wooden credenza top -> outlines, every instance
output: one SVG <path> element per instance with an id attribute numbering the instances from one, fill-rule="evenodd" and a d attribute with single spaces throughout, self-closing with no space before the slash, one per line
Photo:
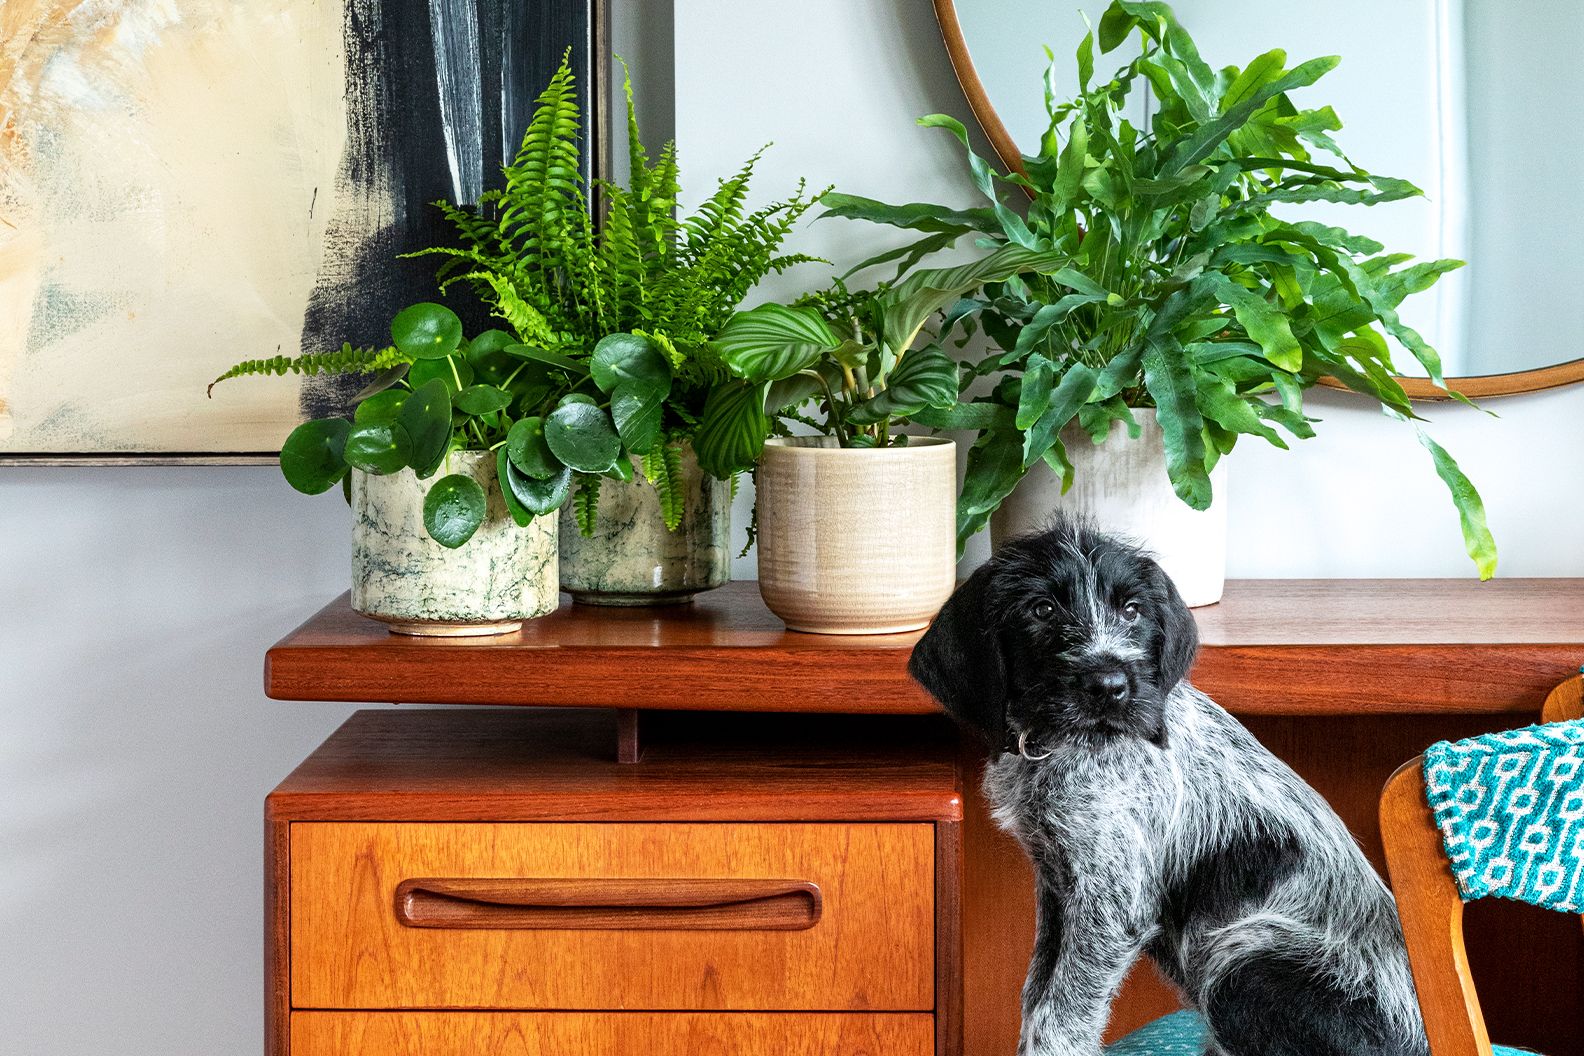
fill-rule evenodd
<path id="1" fill-rule="evenodd" d="M 265 659 L 265 691 L 276 699 L 791 712 L 928 713 L 936 706 L 906 675 L 906 659 L 919 635 L 833 636 L 789 632 L 763 605 L 754 582 L 737 582 L 698 597 L 691 605 L 638 609 L 564 605 L 515 634 L 461 639 L 399 637 L 353 612 L 344 594 L 275 645 Z M 1193 682 L 1235 713 L 1268 715 L 1537 712 L 1545 693 L 1584 664 L 1584 579 L 1510 579 L 1481 583 L 1469 580 L 1230 580 L 1222 603 L 1196 611 L 1202 642 Z"/>

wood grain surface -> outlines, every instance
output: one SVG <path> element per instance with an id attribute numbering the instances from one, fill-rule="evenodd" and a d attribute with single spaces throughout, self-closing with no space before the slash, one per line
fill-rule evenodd
<path id="1" fill-rule="evenodd" d="M 932 824 L 478 824 L 297 822 L 291 832 L 292 1007 L 321 1009 L 704 1010 L 932 1011 L 934 1007 L 934 861 Z M 527 877 L 637 880 L 770 879 L 814 884 L 823 896 L 823 910 L 815 926 L 802 930 L 478 930 L 404 926 L 394 909 L 398 886 L 420 877 Z"/>
<path id="2" fill-rule="evenodd" d="M 933 1051 L 932 1016 L 918 1013 L 825 1014 L 769 1013 L 706 1014 L 622 1012 L 578 1013 L 345 1012 L 295 1012 L 291 1018 L 292 1056 L 926 1056 Z"/>
<path id="3" fill-rule="evenodd" d="M 1380 822 L 1385 844 L 1385 853 L 1409 955 L 1410 967 L 1433 1056 L 1491 1056 L 1491 1043 L 1474 984 L 1463 935 L 1463 906 L 1448 864 L 1441 836 L 1426 800 L 1420 759 L 1398 769 L 1386 786 L 1380 804 Z"/>
<path id="4" fill-rule="evenodd" d="M 955 731 L 942 717 L 783 716 L 706 714 L 647 714 L 644 761 L 636 765 L 617 763 L 614 751 L 614 712 L 511 709 L 399 709 L 358 711 L 271 793 L 266 806 L 272 817 L 294 820 L 579 821 L 932 821 L 962 818 Z"/>
<path id="5" fill-rule="evenodd" d="M 433 640 L 391 635 L 337 599 L 268 651 L 265 692 L 278 699 L 571 706 L 658 709 L 899 714 L 933 712 L 936 706 L 906 674 L 906 661 L 919 633 L 847 637 L 789 632 L 764 606 L 753 582 L 737 582 L 701 596 L 690 605 L 652 609 L 589 608 L 568 604 L 516 633 L 488 638 Z M 1253 715 L 1533 712 L 1535 700 L 1577 669 L 1584 646 L 1584 579 L 1522 580 L 1250 580 L 1229 582 L 1222 603 L 1195 611 L 1203 643 L 1192 679 L 1235 713 Z"/>

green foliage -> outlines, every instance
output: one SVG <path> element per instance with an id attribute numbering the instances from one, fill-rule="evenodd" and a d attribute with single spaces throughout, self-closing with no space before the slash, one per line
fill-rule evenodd
<path id="1" fill-rule="evenodd" d="M 452 450 L 495 451 L 498 485 L 509 512 L 519 525 L 561 509 L 571 493 L 574 472 L 599 473 L 612 469 L 622 445 L 608 407 L 584 390 L 594 385 L 587 369 L 563 370 L 527 354 L 512 336 L 493 330 L 465 343 L 459 318 L 438 303 L 405 308 L 392 323 L 393 354 L 416 357 L 400 361 L 401 371 L 384 373 L 360 394 L 351 423 L 339 418 L 314 420 L 299 425 L 282 445 L 281 471 L 294 488 L 308 494 L 322 493 L 345 479 L 350 468 L 381 476 L 409 469 L 425 480 L 445 466 Z M 481 525 L 488 498 L 473 478 L 453 473 L 436 482 L 427 493 L 424 518 L 429 535 L 447 548 L 462 546 Z M 641 384 L 624 375 L 617 379 L 617 390 L 637 388 L 654 405 L 670 379 L 649 374 Z M 385 367 L 377 356 L 353 355 L 334 359 L 341 372 L 365 373 Z M 330 357 L 301 357 L 321 371 L 331 369 Z M 244 363 L 228 374 L 248 373 Z M 625 359 L 628 375 L 638 369 Z"/>
<path id="2" fill-rule="evenodd" d="M 705 407 L 695 443 L 702 466 L 719 475 L 721 469 L 752 464 L 762 448 L 766 421 L 771 416 L 804 421 L 799 409 L 810 400 L 819 400 L 825 419 L 816 425 L 844 446 L 886 446 L 907 441 L 891 427 L 925 411 L 954 408 L 959 390 L 958 365 L 935 344 L 912 349 L 929 318 L 968 291 L 1024 273 L 1056 267 L 1055 255 L 1012 245 L 1000 247 L 969 264 L 953 268 L 916 270 L 893 284 L 854 293 L 838 277 L 831 288 L 791 306 L 769 303 L 735 314 L 711 346 L 739 381 L 736 390 L 723 386 Z"/>
<path id="3" fill-rule="evenodd" d="M 426 495 L 423 507 L 423 518 L 428 535 L 443 546 L 454 549 L 466 543 L 482 524 L 487 508 L 487 497 L 482 487 L 473 477 L 463 474 L 452 474 L 442 478 L 432 486 Z"/>
<path id="4" fill-rule="evenodd" d="M 586 476 L 579 479 L 577 488 L 573 495 L 574 514 L 581 536 L 591 537 L 594 533 L 596 526 L 601 477 L 597 476 Z"/>
<path id="5" fill-rule="evenodd" d="M 349 344 L 344 344 L 337 352 L 304 354 L 296 357 L 278 356 L 265 359 L 246 360 L 230 368 L 208 385 L 208 393 L 211 397 L 215 386 L 224 381 L 243 376 L 282 375 L 295 374 L 308 376 L 323 374 L 369 374 L 403 367 L 412 361 L 412 357 L 406 356 L 394 347 L 377 348 L 356 348 Z"/>
<path id="6" fill-rule="evenodd" d="M 681 445 L 677 442 L 656 446 L 642 456 L 641 462 L 644 476 L 655 489 L 660 499 L 662 514 L 668 530 L 674 531 L 679 527 L 684 511 L 685 491 Z"/>
<path id="7" fill-rule="evenodd" d="M 1155 407 L 1164 432 L 1170 478 L 1183 502 L 1203 510 L 1212 500 L 1208 471 L 1246 435 L 1280 446 L 1314 434 L 1301 395 L 1325 376 L 1377 401 L 1393 417 L 1418 418 L 1398 381 L 1387 338 L 1408 351 L 1437 385 L 1445 386 L 1439 356 L 1396 312 L 1402 301 L 1462 264 L 1449 259 L 1417 263 L 1342 229 L 1276 215 L 1284 205 L 1318 201 L 1368 207 L 1421 194 L 1411 183 L 1370 173 L 1347 159 L 1331 136 L 1342 126 L 1332 108 L 1300 109 L 1289 94 L 1322 78 L 1338 60 L 1323 57 L 1288 68 L 1285 52 L 1271 51 L 1240 67 L 1212 70 L 1164 3 L 1116 0 L 1078 47 L 1079 95 L 1061 102 L 1045 82 L 1049 126 L 1020 172 L 1002 174 L 972 151 L 961 123 L 939 114 L 920 122 L 951 133 L 964 146 L 971 177 L 988 204 L 967 211 L 926 204 L 892 206 L 855 196 L 827 195 L 828 214 L 917 230 L 919 241 L 864 263 L 911 262 L 970 235 L 986 246 L 1017 247 L 1047 255 L 1051 263 L 1004 280 L 992 278 L 946 311 L 946 324 L 966 340 L 982 330 L 997 347 L 964 371 L 963 390 L 975 379 L 1000 374 L 994 389 L 951 410 L 927 410 L 918 419 L 938 427 L 979 429 L 959 507 L 959 542 L 980 529 L 1029 467 L 1042 460 L 1071 480 L 1061 432 L 1076 422 L 1099 442 L 1117 419 L 1133 427 L 1130 407 Z M 1496 555 L 1479 495 L 1444 451 L 1426 442 L 1461 516 L 1469 552 L 1483 578 L 1494 573 Z M 1104 81 L 1094 78 L 1094 51 L 1111 52 L 1136 33 L 1139 53 Z M 1124 117 L 1131 94 L 1146 84 L 1154 99 L 1147 128 Z"/>
<path id="8" fill-rule="evenodd" d="M 802 192 L 752 212 L 746 207 L 756 154 L 689 217 L 676 217 L 680 189 L 674 144 L 651 162 L 641 143 L 626 82 L 631 185 L 586 187 L 580 173 L 580 121 L 571 69 L 566 58 L 540 97 L 518 154 L 504 170 L 504 189 L 484 195 L 478 212 L 438 202 L 460 235 L 461 247 L 435 247 L 416 254 L 441 256 L 440 288 L 465 283 L 509 326 L 464 340 L 461 322 L 452 311 L 433 302 L 409 306 L 392 320 L 390 347 L 247 361 L 221 375 L 359 373 L 375 375 L 358 399 L 354 422 L 307 422 L 283 446 L 283 472 L 299 491 L 324 491 L 344 480 L 349 466 L 380 475 L 411 467 L 421 479 L 440 471 L 452 450 L 494 450 L 501 494 L 518 524 L 558 510 L 573 493 L 580 530 L 594 531 L 600 478 L 631 480 L 634 455 L 652 466 L 668 528 L 676 529 L 682 516 L 681 443 L 690 439 L 715 388 L 736 385 L 707 343 L 761 278 L 809 258 L 779 253 L 788 232 L 818 198 Z M 465 543 L 472 494 L 453 482 L 439 499 L 429 533 L 447 546 Z M 605 205 L 604 222 L 597 225 L 587 203 L 591 189 Z M 723 479 L 742 466 L 721 465 Z"/>
<path id="9" fill-rule="evenodd" d="M 587 188 L 580 172 L 581 120 L 570 66 L 565 60 L 540 97 L 517 156 L 505 169 L 505 189 L 485 196 L 478 212 L 438 202 L 460 237 L 461 245 L 422 251 L 443 258 L 438 275 L 443 289 L 463 282 L 515 333 L 517 343 L 506 352 L 559 369 L 572 384 L 579 373 L 590 378 L 612 418 L 624 455 L 607 463 L 608 446 L 574 455 L 579 473 L 598 474 L 626 465 L 626 452 L 643 457 L 665 438 L 691 439 L 714 389 L 731 380 L 709 343 L 759 280 L 810 258 L 780 252 L 784 239 L 819 195 L 807 196 L 802 185 L 787 199 L 750 211 L 748 200 L 757 153 L 688 216 L 678 217 L 680 189 L 675 144 L 668 144 L 652 160 L 643 145 L 633 111 L 631 82 L 625 80 L 630 184 L 626 187 L 602 180 Z M 603 222 L 596 224 L 587 206 L 590 191 L 603 203 Z M 749 464 L 716 463 L 709 470 L 724 478 Z M 580 477 L 580 495 L 594 492 L 593 476 Z"/>

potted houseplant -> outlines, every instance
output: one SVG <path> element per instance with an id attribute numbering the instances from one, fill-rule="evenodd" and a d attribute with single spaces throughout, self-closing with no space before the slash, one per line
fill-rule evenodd
<path id="1" fill-rule="evenodd" d="M 991 520 L 993 538 L 1032 527 L 1060 503 L 1130 532 L 1156 551 L 1191 604 L 1209 604 L 1220 597 L 1225 555 L 1225 457 L 1245 434 L 1279 446 L 1314 435 L 1302 393 L 1325 377 L 1372 398 L 1393 418 L 1420 419 L 1395 377 L 1388 337 L 1407 350 L 1444 389 L 1440 357 L 1397 313 L 1398 304 L 1462 263 L 1451 259 L 1418 263 L 1340 228 L 1278 216 L 1294 203 L 1325 202 L 1370 206 L 1420 194 L 1406 181 L 1374 175 L 1349 162 L 1330 135 L 1341 126 L 1332 108 L 1300 109 L 1287 94 L 1318 81 L 1338 60 L 1323 57 L 1288 68 L 1281 50 L 1260 55 L 1245 67 L 1211 71 L 1166 4 L 1117 1 L 1077 48 L 1079 95 L 1061 103 L 1047 90 L 1049 128 L 1017 172 L 1002 174 L 968 150 L 969 169 L 989 205 L 963 211 L 928 205 L 894 207 L 852 196 L 828 195 L 829 212 L 923 231 L 914 253 L 938 249 L 970 234 L 990 245 L 1018 245 L 1056 255 L 1060 266 L 988 285 L 948 309 L 946 322 L 966 339 L 981 330 L 995 346 L 965 372 L 963 404 L 919 419 L 939 427 L 976 431 L 958 511 L 959 544 Z M 1496 556 L 1479 495 L 1448 453 L 1420 429 L 1419 436 L 1458 507 L 1467 548 L 1483 579 L 1494 573 Z M 1140 54 L 1103 82 L 1093 75 L 1095 51 L 1110 52 L 1137 32 Z M 1123 115 L 1131 93 L 1147 82 L 1155 100 L 1148 128 L 1137 128 Z M 938 114 L 920 123 L 947 129 L 968 147 L 961 123 Z"/>
<path id="2" fill-rule="evenodd" d="M 732 478 L 752 463 L 699 466 L 694 435 L 713 392 L 729 376 L 708 343 L 759 279 L 810 258 L 778 253 L 783 239 L 816 198 L 802 193 L 751 212 L 745 206 L 757 154 L 689 216 L 679 217 L 677 152 L 669 143 L 652 162 L 642 144 L 634 114 L 631 83 L 626 81 L 629 187 L 599 179 L 594 189 L 604 206 L 603 223 L 595 223 L 580 170 L 579 121 L 572 74 L 565 60 L 539 101 L 502 191 L 485 195 L 477 211 L 440 203 L 459 233 L 462 245 L 422 251 L 445 257 L 439 276 L 443 289 L 464 282 L 507 324 L 529 355 L 574 377 L 574 391 L 606 400 L 623 446 L 620 479 L 575 465 L 573 498 L 561 517 L 561 583 L 577 601 L 605 604 L 651 604 L 684 600 L 728 580 Z M 612 351 L 611 366 L 601 369 L 601 350 Z"/>
<path id="3" fill-rule="evenodd" d="M 934 342 L 912 348 L 928 318 L 970 289 L 1054 263 L 1050 255 L 1006 245 L 958 268 L 917 270 L 894 284 L 852 294 L 839 279 L 831 290 L 791 306 L 769 303 L 735 315 L 712 344 L 738 381 L 718 389 L 703 417 L 696 440 L 704 465 L 732 466 L 757 458 L 757 529 L 760 590 L 768 606 L 794 630 L 841 634 L 885 633 L 917 629 L 933 618 L 956 584 L 952 510 L 956 481 L 955 444 L 949 439 L 908 435 L 895 430 L 921 411 L 950 409 L 957 401 L 959 366 Z M 788 421 L 814 428 L 817 435 L 789 435 Z M 801 412 L 810 400 L 818 402 L 818 418 Z"/>
<path id="4" fill-rule="evenodd" d="M 580 372 L 553 364 L 503 331 L 490 330 L 464 342 L 460 318 L 443 305 L 427 303 L 404 308 L 391 323 L 391 345 L 242 362 L 217 379 L 270 374 L 361 374 L 372 379 L 356 396 L 353 418 L 312 419 L 295 428 L 282 446 L 279 463 L 290 486 L 313 495 L 341 484 L 354 513 L 352 606 L 400 633 L 432 635 L 502 634 L 558 607 L 557 513 L 569 500 L 574 473 L 623 475 L 623 446 L 608 396 L 602 403 L 574 383 Z M 641 351 L 621 346 L 596 355 L 602 374 L 642 370 Z M 658 393 L 643 389 L 641 401 L 657 416 Z"/>

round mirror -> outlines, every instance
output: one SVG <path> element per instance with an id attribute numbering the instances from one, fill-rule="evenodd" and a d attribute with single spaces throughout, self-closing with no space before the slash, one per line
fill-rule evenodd
<path id="1" fill-rule="evenodd" d="M 1450 387 L 1474 397 L 1523 392 L 1584 380 L 1584 362 L 1575 346 L 1584 323 L 1575 253 L 1584 242 L 1584 201 L 1576 192 L 1584 135 L 1560 113 L 1584 88 L 1584 70 L 1575 59 L 1584 47 L 1584 7 L 1562 2 L 1513 5 L 1494 0 L 1313 0 L 1275 5 L 1259 0 L 1174 0 L 1173 7 L 1212 67 L 1241 64 L 1273 48 L 1284 48 L 1294 61 L 1322 55 L 1341 55 L 1341 65 L 1303 95 L 1309 105 L 1330 104 L 1345 126 L 1334 136 L 1353 159 L 1371 171 L 1409 180 L 1425 190 L 1425 197 L 1368 208 L 1321 204 L 1292 207 L 1299 217 L 1333 223 L 1420 258 L 1454 257 L 1470 263 L 1404 304 L 1403 318 L 1441 352 Z M 1046 0 L 934 0 L 945 42 L 970 106 L 1006 167 L 1020 166 L 1019 143 L 1034 147 L 1045 128 L 1044 77 L 1052 67 L 1054 91 L 1062 98 L 1077 94 L 1076 46 L 1084 33 L 1084 16 L 1098 25 L 1106 0 L 1053 5 Z M 1443 395 L 1421 376 L 1400 379 L 1412 397 Z M 1121 50 L 1096 58 L 1097 75 L 1122 65 Z M 1406 354 L 1394 358 L 1418 368 Z"/>

